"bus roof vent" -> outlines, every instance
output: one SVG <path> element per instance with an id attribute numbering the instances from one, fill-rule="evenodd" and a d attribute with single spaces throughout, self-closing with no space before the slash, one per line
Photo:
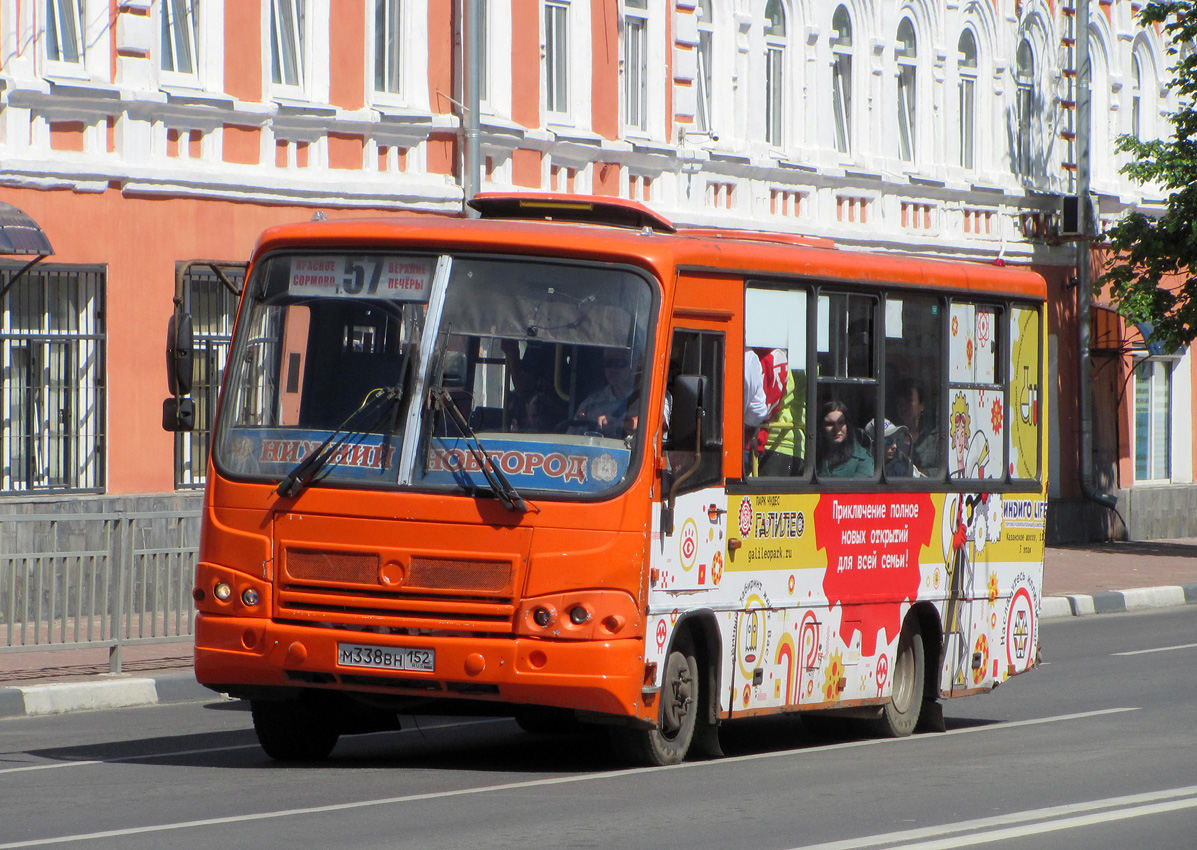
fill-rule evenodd
<path id="1" fill-rule="evenodd" d="M 672 222 L 638 202 L 614 197 L 544 193 L 478 193 L 467 203 L 485 219 L 509 219 L 576 222 L 641 229 L 645 227 L 658 232 L 673 233 L 677 230 Z"/>

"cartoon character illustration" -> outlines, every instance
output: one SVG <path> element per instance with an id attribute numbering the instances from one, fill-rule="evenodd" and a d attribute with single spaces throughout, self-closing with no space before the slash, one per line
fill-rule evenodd
<path id="1" fill-rule="evenodd" d="M 970 601 L 978 598 L 982 587 L 987 598 L 990 577 L 987 573 L 978 584 L 977 576 L 980 556 L 988 543 L 998 542 L 1001 538 L 1004 512 L 1000 495 L 984 493 L 950 495 L 945 504 L 943 531 L 944 555 L 948 573 L 949 596 L 945 613 L 945 645 L 956 649 L 950 660 L 953 686 L 964 686 L 967 682 L 971 665 L 970 647 L 974 608 Z"/>
<path id="2" fill-rule="evenodd" d="M 971 432 L 971 417 L 968 400 L 963 393 L 957 393 L 952 406 L 951 417 L 951 438 L 956 464 L 954 476 L 966 478 L 985 478 L 985 468 L 989 458 L 988 439 L 982 430 Z"/>

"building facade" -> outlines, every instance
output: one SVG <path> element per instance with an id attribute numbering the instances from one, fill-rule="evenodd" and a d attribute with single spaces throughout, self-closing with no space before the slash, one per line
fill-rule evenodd
<path id="1" fill-rule="evenodd" d="M 1169 57 L 1159 32 L 1136 25 L 1136 2 L 1091 0 L 1086 28 L 1091 59 L 1092 133 L 1077 125 L 1079 21 L 1073 0 L 245 0 L 0 0 L 0 198 L 34 217 L 56 250 L 8 290 L 3 305 L 0 512 L 74 511 L 137 505 L 193 506 L 203 477 L 204 433 L 181 438 L 161 431 L 164 333 L 180 264 L 191 259 L 241 262 L 265 226 L 315 216 L 462 214 L 467 171 L 475 168 L 483 191 L 543 190 L 620 196 L 642 201 L 681 223 L 797 232 L 831 238 L 841 247 L 1028 265 L 1044 274 L 1051 288 L 1051 538 L 1197 536 L 1192 357 L 1156 355 L 1099 302 L 1080 312 L 1075 284 L 1079 251 L 1066 199 L 1077 194 L 1077 166 L 1087 148 L 1099 221 L 1109 223 L 1129 209 L 1160 210 L 1167 196 L 1123 178 L 1113 142 L 1119 134 L 1167 135 Z M 200 380 L 214 390 L 229 329 L 232 299 L 203 268 L 184 278 L 203 344 Z M 472 61 L 478 67 L 480 155 L 476 164 L 463 158 L 464 81 Z M 1078 314 L 1091 313 L 1092 415 L 1078 404 Z M 1095 487 L 1118 498 L 1118 515 L 1085 498 L 1080 433 L 1091 425 Z M 481 50 L 467 58 L 463 35 L 476 8 Z M 0 261 L 5 282 L 24 263 Z"/>

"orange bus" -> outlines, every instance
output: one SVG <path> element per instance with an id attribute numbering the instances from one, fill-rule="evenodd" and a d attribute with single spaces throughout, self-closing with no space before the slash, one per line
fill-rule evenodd
<path id="1" fill-rule="evenodd" d="M 398 713 L 479 712 L 515 716 L 527 729 L 566 720 L 606 725 L 616 746 L 634 760 L 660 765 L 718 751 L 719 724 L 775 711 L 858 718 L 886 736 L 942 722 L 940 700 L 988 690 L 1037 664 L 1046 500 L 1044 411 L 1045 281 L 1027 270 L 841 250 L 827 241 L 780 234 L 677 227 L 638 203 L 588 196 L 483 194 L 471 201 L 480 218 L 316 221 L 270 229 L 258 240 L 242 295 L 213 434 L 196 579 L 195 670 L 201 684 L 250 701 L 259 742 L 276 759 L 323 759 L 343 733 L 392 727 Z M 172 321 L 166 428 L 190 427 L 190 319 L 180 309 Z"/>

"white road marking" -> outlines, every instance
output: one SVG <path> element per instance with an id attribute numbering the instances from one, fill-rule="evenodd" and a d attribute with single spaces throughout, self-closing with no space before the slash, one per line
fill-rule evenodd
<path id="1" fill-rule="evenodd" d="M 728 764 L 797 755 L 808 756 L 811 748 L 801 748 L 660 767 L 636 768 L 516 782 L 446 791 L 431 792 L 310 807 L 247 814 L 46 838 L 0 844 L 0 850 L 52 845 L 70 842 L 138 835 L 306 815 L 318 814 L 506 791 L 562 785 L 666 771 L 716 768 Z M 820 752 L 874 745 L 898 745 L 930 741 L 939 736 L 972 734 L 1136 711 L 1135 707 L 1117 708 L 959 729 L 944 733 L 895 739 L 877 739 L 847 742 L 818 748 Z M 145 760 L 145 755 L 120 760 L 125 761 Z M 873 843 L 859 846 L 877 846 Z"/>
<path id="2" fill-rule="evenodd" d="M 1071 829 L 1197 807 L 1197 786 L 1185 786 L 1156 792 L 1116 797 L 1073 804 L 1026 811 L 927 828 L 914 829 L 801 847 L 793 850 L 868 850 L 873 847 L 895 850 L 946 850 Z"/>
<path id="3" fill-rule="evenodd" d="M 1177 650 L 1197 648 L 1197 643 L 1191 643 L 1191 644 L 1163 647 L 1141 650 L 1112 653 L 1113 656 L 1130 656 L 1160 652 L 1165 652 Z"/>

